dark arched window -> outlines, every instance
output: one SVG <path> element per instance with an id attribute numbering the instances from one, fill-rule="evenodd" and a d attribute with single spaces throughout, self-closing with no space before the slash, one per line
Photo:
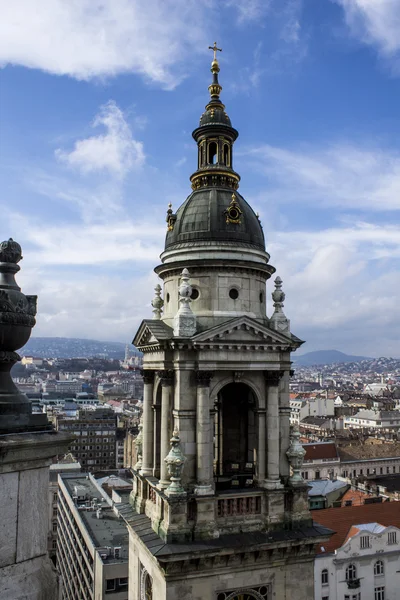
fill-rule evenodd
<path id="1" fill-rule="evenodd" d="M 374 567 L 374 575 L 383 575 L 384 573 L 384 564 L 382 560 L 379 560 L 375 562 Z"/>
<path id="2" fill-rule="evenodd" d="M 224 164 L 227 166 L 230 166 L 229 147 L 227 144 L 224 144 L 223 151 L 224 160 Z"/>
<path id="3" fill-rule="evenodd" d="M 208 148 L 208 164 L 216 164 L 218 160 L 218 154 L 217 143 L 215 142 L 210 142 Z"/>
<path id="4" fill-rule="evenodd" d="M 357 574 L 356 567 L 354 564 L 350 564 L 346 569 L 346 580 L 348 581 L 353 580 L 357 578 Z"/>
<path id="5" fill-rule="evenodd" d="M 327 585 L 329 584 L 328 575 L 328 571 L 327 569 L 323 569 L 321 573 L 321 584 L 323 585 Z"/>

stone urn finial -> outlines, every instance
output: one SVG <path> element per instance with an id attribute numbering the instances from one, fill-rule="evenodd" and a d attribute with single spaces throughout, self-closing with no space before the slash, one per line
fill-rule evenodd
<path id="1" fill-rule="evenodd" d="M 138 426 L 139 430 L 139 432 L 135 440 L 136 452 L 137 457 L 137 461 L 134 467 L 135 470 L 138 471 L 142 468 L 142 455 L 143 439 L 143 435 L 142 431 L 143 427 L 142 419 L 141 418 Z"/>
<path id="2" fill-rule="evenodd" d="M 4 433 L 28 430 L 34 428 L 46 426 L 48 424 L 46 415 L 32 415 L 31 403 L 25 395 L 20 392 L 13 382 L 10 373 L 12 367 L 21 357 L 15 352 L 25 345 L 29 339 L 35 323 L 37 296 L 25 296 L 15 281 L 15 275 L 20 269 L 18 264 L 22 258 L 22 252 L 19 244 L 11 238 L 0 243 L 0 432 Z"/>
<path id="3" fill-rule="evenodd" d="M 289 448 L 286 454 L 288 458 L 290 465 L 292 469 L 292 474 L 289 478 L 289 483 L 292 485 L 300 485 L 304 484 L 304 480 L 301 474 L 301 470 L 306 452 L 303 447 L 300 441 L 300 433 L 297 427 L 294 427 L 292 432 L 291 439 L 291 443 Z"/>
<path id="4" fill-rule="evenodd" d="M 283 282 L 279 275 L 275 280 L 275 289 L 272 293 L 272 298 L 274 302 L 274 312 L 270 320 L 270 324 L 274 329 L 283 333 L 288 333 L 290 330 L 290 322 L 287 318 L 283 310 L 284 303 L 285 299 L 285 294 L 282 289 Z"/>
<path id="5" fill-rule="evenodd" d="M 171 449 L 165 460 L 170 476 L 171 484 L 166 488 L 165 492 L 167 496 L 180 496 L 187 495 L 181 483 L 181 478 L 182 472 L 186 459 L 181 450 L 179 432 L 175 429 L 173 433 L 173 436 L 170 441 L 171 443 Z"/>
<path id="6" fill-rule="evenodd" d="M 151 303 L 153 307 L 153 319 L 158 320 L 162 319 L 161 318 L 161 313 L 163 308 L 164 302 L 164 301 L 161 297 L 161 293 L 162 289 L 160 285 L 161 284 L 157 284 L 154 289 L 155 291 L 155 296 Z"/>
<path id="7" fill-rule="evenodd" d="M 178 290 L 179 292 L 179 304 L 180 304 L 178 312 L 174 318 L 174 336 L 179 337 L 192 337 L 196 332 L 196 317 L 190 307 L 192 290 L 192 286 L 190 284 L 190 274 L 188 269 L 184 268 L 181 275 L 181 282 Z"/>

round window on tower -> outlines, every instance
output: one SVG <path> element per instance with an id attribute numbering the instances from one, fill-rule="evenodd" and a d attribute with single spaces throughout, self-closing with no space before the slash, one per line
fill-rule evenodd
<path id="1" fill-rule="evenodd" d="M 235 288 L 231 288 L 229 291 L 229 297 L 234 300 L 238 299 L 239 295 L 239 291 Z"/>
<path id="2" fill-rule="evenodd" d="M 194 300 L 198 299 L 199 295 L 199 293 L 198 289 L 194 288 L 192 288 L 191 299 Z"/>

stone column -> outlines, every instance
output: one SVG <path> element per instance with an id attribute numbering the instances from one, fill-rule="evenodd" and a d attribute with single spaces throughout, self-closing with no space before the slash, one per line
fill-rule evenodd
<path id="1" fill-rule="evenodd" d="M 208 495 L 213 493 L 213 465 L 211 459 L 210 445 L 211 439 L 210 402 L 209 393 L 209 387 L 212 373 L 207 371 L 197 371 L 196 375 L 197 381 L 197 410 L 196 433 L 196 460 L 197 472 L 195 494 L 200 495 Z"/>
<path id="2" fill-rule="evenodd" d="M 154 371 L 144 370 L 142 372 L 144 384 L 143 403 L 143 407 L 142 460 L 142 466 L 140 473 L 145 476 L 153 476 L 153 454 L 154 450 L 153 446 L 154 422 L 152 411 L 154 383 Z"/>
<path id="3" fill-rule="evenodd" d="M 280 431 L 279 422 L 279 383 L 283 373 L 282 371 L 266 371 L 264 374 L 267 387 L 267 478 L 264 485 L 269 489 L 277 489 L 281 487 L 279 468 L 279 435 Z"/>
<path id="4" fill-rule="evenodd" d="M 161 404 L 161 417 L 160 448 L 160 478 L 159 485 L 162 489 L 166 488 L 170 484 L 167 466 L 164 459 L 166 458 L 169 452 L 170 446 L 172 411 L 172 394 L 174 371 L 172 370 L 165 370 L 157 372 L 161 380 L 162 391 Z"/>
<path id="5" fill-rule="evenodd" d="M 153 469 L 152 474 L 154 478 L 159 478 L 160 461 L 159 442 L 160 433 L 159 428 L 160 418 L 159 416 L 161 408 L 160 404 L 152 404 L 153 414 Z"/>
<path id="6" fill-rule="evenodd" d="M 290 445 L 290 399 L 289 384 L 290 374 L 289 370 L 285 370 L 282 378 L 280 382 L 280 396 L 279 409 L 280 431 L 280 475 L 285 478 L 289 477 L 290 471 L 289 473 L 290 468 L 286 453 Z"/>
<path id="7" fill-rule="evenodd" d="M 257 456 L 257 470 L 256 474 L 258 485 L 262 485 L 266 477 L 266 437 L 267 433 L 266 428 L 266 409 L 260 409 L 257 411 L 258 417 L 258 433 Z"/>

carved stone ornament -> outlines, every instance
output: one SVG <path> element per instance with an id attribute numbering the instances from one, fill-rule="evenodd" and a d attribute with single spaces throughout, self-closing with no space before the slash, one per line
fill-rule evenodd
<path id="1" fill-rule="evenodd" d="M 15 275 L 20 269 L 18 264 L 22 258 L 22 253 L 20 245 L 11 239 L 0 243 L 0 432 L 27 430 L 31 427 L 42 426 L 46 427 L 48 423 L 46 415 L 32 415 L 31 403 L 25 395 L 20 392 L 13 382 L 10 373 L 10 369 L 20 358 L 16 351 L 27 343 L 30 337 L 32 328 L 35 324 L 37 296 L 25 296 L 15 280 Z"/>
<path id="2" fill-rule="evenodd" d="M 274 312 L 270 320 L 270 326 L 277 331 L 284 333 L 288 333 L 290 330 L 290 322 L 287 318 L 283 311 L 284 302 L 285 298 L 285 294 L 282 289 L 282 279 L 278 276 L 275 280 L 275 289 L 272 293 L 272 298 L 274 302 Z"/>
<path id="3" fill-rule="evenodd" d="M 274 386 L 278 386 L 281 379 L 284 373 L 283 371 L 265 371 L 264 373 L 264 377 L 267 384 L 267 385 Z"/>
<path id="4" fill-rule="evenodd" d="M 164 386 L 170 386 L 173 384 L 174 378 L 174 370 L 170 369 L 166 370 L 162 370 L 156 372 L 161 381 L 161 385 Z"/>
<path id="5" fill-rule="evenodd" d="M 138 471 L 142 468 L 142 458 L 143 436 L 142 432 L 143 426 L 142 421 L 141 419 L 138 426 L 139 430 L 139 431 L 138 435 L 135 440 L 136 451 L 137 457 L 137 462 L 134 467 L 135 470 Z"/>
<path id="6" fill-rule="evenodd" d="M 306 452 L 303 447 L 300 441 L 300 433 L 297 428 L 293 428 L 290 447 L 286 453 L 292 470 L 292 474 L 289 478 L 289 483 L 293 485 L 301 485 L 305 483 L 301 475 L 301 470 Z"/>
<path id="7" fill-rule="evenodd" d="M 190 307 L 192 288 L 190 284 L 190 276 L 189 272 L 186 268 L 182 270 L 181 279 L 181 283 L 179 287 L 179 304 L 180 304 L 178 312 L 174 318 L 174 336 L 185 338 L 192 337 L 196 332 L 196 317 Z"/>
<path id="8" fill-rule="evenodd" d="M 166 488 L 165 492 L 167 496 L 178 496 L 187 495 L 181 483 L 181 477 L 184 464 L 186 459 L 182 452 L 180 445 L 180 440 L 178 431 L 175 429 L 173 433 L 173 437 L 171 439 L 171 450 L 164 460 L 167 466 L 171 481 L 170 485 Z"/>
<path id="9" fill-rule="evenodd" d="M 161 315 L 164 303 L 164 301 L 161 297 L 161 293 L 162 289 L 160 285 L 161 284 L 157 284 L 154 289 L 155 291 L 155 296 L 151 303 L 153 307 L 153 319 L 157 320 L 161 320 Z"/>
<path id="10" fill-rule="evenodd" d="M 154 380 L 155 372 L 150 370 L 141 370 L 141 375 L 143 379 L 144 384 L 153 384 L 154 382 Z"/>
<path id="11" fill-rule="evenodd" d="M 21 246 L 11 238 L 7 241 L 0 242 L 0 262 L 17 264 L 22 258 L 22 253 Z"/>
<path id="12" fill-rule="evenodd" d="M 213 376 L 213 373 L 210 371 L 204 371 L 198 370 L 200 371 L 196 371 L 196 375 L 197 385 L 200 386 L 206 386 L 208 387 Z"/>

